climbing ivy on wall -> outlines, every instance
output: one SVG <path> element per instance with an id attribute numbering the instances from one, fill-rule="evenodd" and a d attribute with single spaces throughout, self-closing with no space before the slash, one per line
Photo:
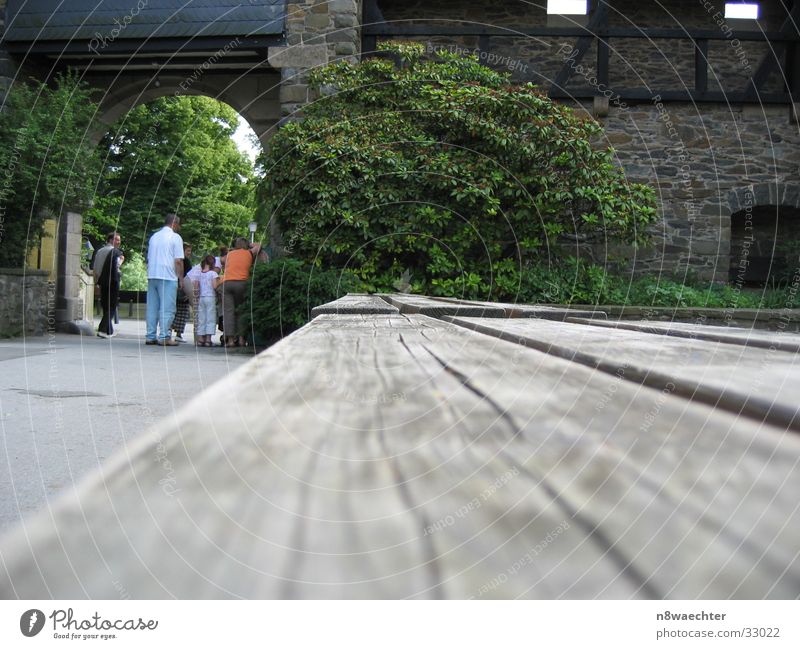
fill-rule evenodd
<path id="1" fill-rule="evenodd" d="M 513 85 L 507 76 L 484 68 L 475 57 L 443 52 L 434 59 L 425 58 L 422 45 L 389 43 L 386 58 L 372 58 L 355 65 L 340 61 L 314 72 L 311 83 L 320 97 L 305 108 L 303 118 L 281 127 L 261 161 L 266 173 L 260 189 L 263 215 L 278 221 L 287 253 L 318 266 L 351 269 L 369 290 L 396 290 L 401 287 L 432 294 L 506 299 L 517 295 L 528 265 L 538 265 L 562 254 L 559 244 L 566 236 L 585 241 L 610 239 L 637 244 L 646 241 L 645 227 L 656 219 L 654 190 L 628 181 L 613 161 L 613 150 L 593 145 L 603 131 L 597 122 L 549 99 L 532 84 Z"/>

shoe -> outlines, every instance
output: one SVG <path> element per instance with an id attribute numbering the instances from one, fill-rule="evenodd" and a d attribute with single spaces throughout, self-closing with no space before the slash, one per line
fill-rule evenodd
<path id="1" fill-rule="evenodd" d="M 181 334 L 177 334 L 175 339 L 179 342 L 185 342 Z"/>
<path id="2" fill-rule="evenodd" d="M 145 345 L 158 345 L 157 340 L 153 339 L 147 339 L 146 338 Z"/>
<path id="3" fill-rule="evenodd" d="M 107 335 L 108 338 L 112 338 L 117 336 L 117 333 L 115 332 Z"/>
<path id="4" fill-rule="evenodd" d="M 111 337 L 107 334 L 103 332 L 98 331 L 97 333 L 97 337 L 104 338 L 108 338 Z"/>
<path id="5" fill-rule="evenodd" d="M 159 340 L 158 343 L 159 346 L 178 346 L 179 344 L 178 342 L 172 339 L 168 338 L 167 339 Z"/>

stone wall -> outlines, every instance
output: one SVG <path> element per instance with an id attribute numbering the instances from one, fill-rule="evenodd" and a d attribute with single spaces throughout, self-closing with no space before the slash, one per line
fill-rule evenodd
<path id="1" fill-rule="evenodd" d="M 753 185 L 761 188 L 751 204 L 795 207 L 800 180 L 800 131 L 790 120 L 789 106 L 776 105 L 691 104 L 659 101 L 656 94 L 661 88 L 692 89 L 694 85 L 694 47 L 689 39 L 615 39 L 610 39 L 610 86 L 641 89 L 653 98 L 636 103 L 612 102 L 607 116 L 599 118 L 606 130 L 606 142 L 616 148 L 619 162 L 630 180 L 647 183 L 657 188 L 661 220 L 653 230 L 654 248 L 638 252 L 619 246 L 592 251 L 596 258 L 633 260 L 639 272 L 682 272 L 689 268 L 704 280 L 727 281 L 731 260 L 731 214 L 743 208 L 738 198 Z M 378 0 L 385 20 L 454 27 L 454 18 L 469 26 L 506 27 L 512 30 L 547 26 L 544 3 L 516 2 L 486 3 L 475 0 L 441 0 L 435 4 L 420 0 Z M 531 80 L 545 88 L 550 88 L 576 38 L 491 37 L 488 50 L 496 56 L 491 59 L 478 50 L 485 64 L 510 71 L 515 81 Z M 669 3 L 634 0 L 610 1 L 609 27 L 696 28 L 726 32 L 713 15 L 724 7 L 722 0 L 712 0 L 715 10 L 709 11 L 701 0 L 676 0 Z M 708 90 L 741 91 L 769 45 L 728 40 L 709 43 Z M 478 49 L 479 37 L 413 37 L 433 48 L 451 45 L 472 50 Z M 596 49 L 592 46 L 582 62 L 585 69 L 571 78 L 566 90 L 587 86 L 595 71 Z M 761 29 L 777 32 L 782 21 L 777 3 L 762 3 Z M 781 90 L 781 78 L 770 77 L 767 90 Z M 570 103 L 578 109 L 592 113 L 591 104 Z"/>
<path id="2" fill-rule="evenodd" d="M 470 0 L 441 0 L 433 4 L 422 0 L 378 0 L 386 22 L 394 22 L 399 27 L 410 24 L 454 27 L 453 19 L 464 26 L 507 28 L 510 36 L 489 38 L 489 50 L 507 60 L 502 63 L 486 62 L 497 69 L 511 69 L 515 80 L 530 80 L 548 89 L 566 58 L 558 51 L 575 43 L 575 38 L 551 38 L 514 36 L 515 30 L 548 26 L 545 4 L 514 1 L 493 4 Z M 642 39 L 610 38 L 610 86 L 644 89 L 667 85 L 677 88 L 692 88 L 694 84 L 694 45 L 690 39 Z M 615 0 L 609 3 L 608 26 L 614 28 L 694 28 L 714 31 L 724 37 L 727 27 L 741 27 L 754 30 L 777 31 L 782 21 L 777 4 L 764 4 L 759 26 L 736 21 L 720 24 L 715 14 L 723 9 L 724 0 L 710 0 L 711 11 L 699 0 L 677 0 L 667 3 L 644 0 Z M 737 91 L 742 89 L 763 55 L 769 51 L 769 45 L 755 42 L 734 42 L 733 38 L 709 43 L 709 90 Z M 582 61 L 594 73 L 597 51 L 593 45 Z M 771 91 L 781 91 L 782 81 L 777 73 L 768 79 L 766 88 Z M 585 86 L 585 80 L 575 76 L 567 85 L 567 90 Z M 476 36 L 459 42 L 472 50 L 479 45 Z M 419 37 L 414 39 L 442 43 L 440 38 Z M 518 64 L 509 66 L 509 60 Z"/>
<path id="3" fill-rule="evenodd" d="M 360 53 L 360 20 L 362 9 L 362 0 L 295 0 L 287 5 L 287 21 L 286 26 L 287 48 L 271 48 L 269 60 L 272 65 L 281 69 L 281 80 L 280 97 L 282 116 L 288 117 L 296 114 L 303 104 L 315 99 L 308 85 L 308 72 L 314 68 L 336 60 L 343 59 L 356 62 Z"/>
<path id="4" fill-rule="evenodd" d="M 722 281 L 727 280 L 730 264 L 730 216 L 746 207 L 731 195 L 746 192 L 755 187 L 750 205 L 796 207 L 795 189 L 800 186 L 800 132 L 788 119 L 788 108 L 783 106 L 733 106 L 651 102 L 622 109 L 613 107 L 603 122 L 608 143 L 615 147 L 619 161 L 630 180 L 647 183 L 657 188 L 662 219 L 654 231 L 655 248 L 638 255 L 637 268 L 644 271 L 681 271 L 691 267 L 700 277 Z"/>
<path id="5" fill-rule="evenodd" d="M 0 293 L 3 297 L 0 301 L 0 338 L 16 337 L 23 335 L 42 336 L 47 330 L 55 330 L 55 307 L 54 286 L 48 279 L 48 271 L 12 269 L 0 269 Z"/>

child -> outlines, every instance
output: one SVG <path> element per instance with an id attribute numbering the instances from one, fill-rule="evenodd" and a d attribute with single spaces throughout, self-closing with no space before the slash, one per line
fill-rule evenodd
<path id="1" fill-rule="evenodd" d="M 193 284 L 197 300 L 195 334 L 195 342 L 197 346 L 212 347 L 211 337 L 215 332 L 217 320 L 216 297 L 216 289 L 219 283 L 219 274 L 214 270 L 216 262 L 214 255 L 208 255 L 201 260 L 201 264 L 192 268 L 187 277 Z"/>

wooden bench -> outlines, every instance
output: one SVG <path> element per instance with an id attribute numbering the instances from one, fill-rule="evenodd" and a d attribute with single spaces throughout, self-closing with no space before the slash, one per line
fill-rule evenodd
<path id="1" fill-rule="evenodd" d="M 0 541 L 0 594 L 6 598 L 117 598 L 120 586 L 134 598 L 795 598 L 800 590 L 800 445 L 794 413 L 798 409 L 796 355 L 782 346 L 797 341 L 779 334 L 775 351 L 751 346 L 747 332 L 731 332 L 724 339 L 680 338 L 651 326 L 635 329 L 540 318 L 527 309 L 465 304 L 419 296 L 351 296 L 316 310 L 318 317 L 197 397 L 191 404 L 136 440 L 82 484 Z"/>

